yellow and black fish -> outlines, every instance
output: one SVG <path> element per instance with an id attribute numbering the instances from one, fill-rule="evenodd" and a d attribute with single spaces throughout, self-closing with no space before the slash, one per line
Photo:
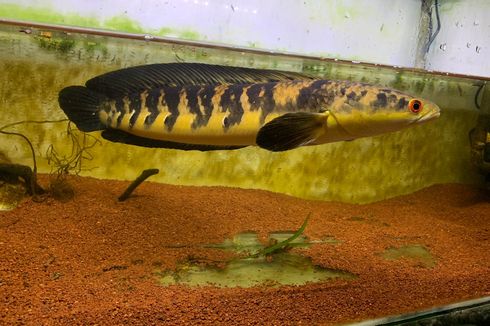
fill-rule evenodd
<path id="1" fill-rule="evenodd" d="M 438 118 L 440 111 L 438 106 L 427 100 L 416 98 L 398 91 L 361 83 L 316 79 L 298 73 L 191 63 L 171 63 L 137 66 L 107 73 L 87 81 L 85 86 L 71 86 L 63 89 L 59 95 L 59 105 L 74 124 L 84 132 L 103 130 L 102 136 L 108 140 L 141 146 L 193 150 L 235 149 L 251 145 L 256 145 L 271 151 L 285 151 L 301 146 L 348 140 L 390 132 Z"/>

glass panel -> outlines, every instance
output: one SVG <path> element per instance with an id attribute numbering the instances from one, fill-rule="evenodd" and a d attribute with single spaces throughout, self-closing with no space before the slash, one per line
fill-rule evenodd
<path id="1" fill-rule="evenodd" d="M 403 314 L 489 295 L 489 197 L 485 182 L 490 169 L 490 127 L 486 113 L 490 112 L 490 91 L 484 80 L 374 65 L 179 42 L 141 36 L 95 35 L 93 30 L 75 34 L 74 29 L 27 28 L 0 24 L 0 106 L 2 113 L 0 147 L 1 189 L 2 209 L 12 209 L 0 214 L 0 288 L 7 294 L 0 319 L 6 323 L 117 323 L 190 323 L 203 322 L 279 324 L 337 324 Z M 71 85 L 82 85 L 95 76 L 120 68 L 158 62 L 197 62 L 298 72 L 321 78 L 356 81 L 402 90 L 433 101 L 442 108 L 439 120 L 393 133 L 273 153 L 254 146 L 241 149 L 203 152 L 145 148 L 109 142 L 96 132 L 82 133 L 70 124 L 58 104 L 59 90 Z M 116 199 L 144 169 L 160 169 L 121 203 Z M 47 194 L 35 188 L 33 197 L 23 195 L 30 185 L 29 167 L 33 167 L 32 151 L 24 138 L 31 142 L 37 164 L 38 182 Z"/>

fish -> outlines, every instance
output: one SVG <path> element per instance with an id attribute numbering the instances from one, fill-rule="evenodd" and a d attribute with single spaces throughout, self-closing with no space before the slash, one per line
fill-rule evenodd
<path id="1" fill-rule="evenodd" d="M 435 103 L 397 90 L 364 83 L 341 80 L 319 79 L 302 73 L 196 63 L 158 63 L 120 69 L 97 76 L 87 81 L 84 86 L 68 86 L 59 91 L 58 104 L 69 119 L 83 132 L 102 131 L 102 137 L 110 141 L 145 147 L 208 151 L 213 150 L 229 150 L 252 146 L 275 152 L 286 151 L 301 147 L 368 137 L 396 131 L 433 120 L 440 116 L 440 109 Z"/>

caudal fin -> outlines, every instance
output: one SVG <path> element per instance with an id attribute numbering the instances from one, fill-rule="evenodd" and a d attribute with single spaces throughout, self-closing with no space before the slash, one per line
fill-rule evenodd
<path id="1" fill-rule="evenodd" d="M 100 121 L 98 113 L 103 102 L 107 100 L 107 97 L 99 93 L 92 91 L 85 87 L 81 86 L 71 86 L 65 88 L 60 91 L 58 100 L 60 106 L 67 116 L 81 131 L 88 132 L 106 129 L 106 126 Z"/>

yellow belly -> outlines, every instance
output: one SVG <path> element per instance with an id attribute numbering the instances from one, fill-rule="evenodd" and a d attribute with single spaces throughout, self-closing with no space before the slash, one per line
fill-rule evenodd
<path id="1" fill-rule="evenodd" d="M 230 114 L 226 112 L 214 112 L 206 125 L 193 129 L 192 124 L 196 116 L 193 114 L 187 113 L 179 115 L 170 132 L 166 127 L 164 122 L 169 114 L 167 113 L 158 115 L 153 123 L 149 127 L 143 124 L 147 114 L 141 114 L 133 126 L 129 129 L 129 119 L 124 119 L 118 128 L 126 132 L 142 137 L 167 141 L 192 144 L 221 145 L 254 145 L 257 133 L 261 126 L 261 112 L 247 112 L 243 114 L 241 121 L 237 124 L 230 126 L 227 130 L 223 126 L 224 118 Z M 279 114 L 270 114 L 264 122 L 267 122 L 277 117 Z"/>

